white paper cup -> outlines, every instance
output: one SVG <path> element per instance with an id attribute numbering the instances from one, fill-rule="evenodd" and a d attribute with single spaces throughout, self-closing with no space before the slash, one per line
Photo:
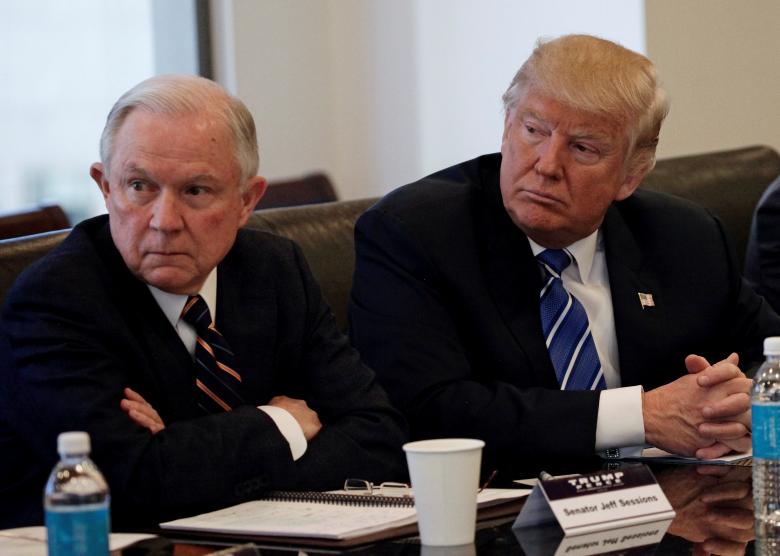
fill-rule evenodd
<path id="1" fill-rule="evenodd" d="M 454 546 L 471 544 L 474 540 L 476 517 L 476 504 L 483 440 L 456 438 L 446 438 L 412 442 L 404 445 L 414 496 L 421 541 L 424 546 Z"/>

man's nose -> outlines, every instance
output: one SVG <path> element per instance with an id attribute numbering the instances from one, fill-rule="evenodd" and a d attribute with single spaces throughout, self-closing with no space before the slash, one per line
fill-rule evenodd
<path id="1" fill-rule="evenodd" d="M 172 232 L 181 229 L 183 225 L 180 202 L 175 193 L 163 190 L 155 201 L 151 218 L 150 225 L 153 229 L 164 232 Z"/>
<path id="2" fill-rule="evenodd" d="M 535 169 L 538 174 L 548 179 L 557 180 L 561 178 L 563 173 L 562 159 L 565 154 L 566 143 L 564 139 L 553 135 L 537 145 L 537 161 L 535 165 Z"/>

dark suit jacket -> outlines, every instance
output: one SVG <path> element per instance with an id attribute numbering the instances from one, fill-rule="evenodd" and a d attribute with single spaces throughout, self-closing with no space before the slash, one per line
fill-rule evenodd
<path id="1" fill-rule="evenodd" d="M 780 177 L 770 184 L 764 192 L 754 212 L 747 249 L 745 267 L 745 277 L 750 284 L 754 286 L 757 292 L 766 298 L 776 311 L 780 311 Z"/>
<path id="2" fill-rule="evenodd" d="M 487 155 L 442 171 L 394 191 L 360 217 L 356 229 L 356 264 L 350 310 L 352 341 L 410 422 L 412 437 L 463 436 L 485 439 L 485 466 L 510 467 L 532 456 L 583 456 L 593 453 L 599 393 L 560 391 L 542 336 L 539 310 L 540 272 L 525 235 L 513 224 L 502 205 L 499 187 L 500 155 Z M 763 337 L 780 333 L 780 321 L 761 298 L 744 286 L 720 222 L 704 209 L 664 194 L 641 191 L 609 208 L 602 227 L 614 310 L 622 384 L 654 388 L 685 374 L 684 356 L 699 352 L 714 362 L 727 356 L 731 350 L 739 351 L 744 362 L 758 359 Z M 656 307 L 642 308 L 637 293 L 652 293 Z"/>
<path id="3" fill-rule="evenodd" d="M 56 461 L 56 435 L 65 430 L 86 430 L 92 436 L 93 458 L 109 481 L 115 523 L 147 523 L 256 498 L 269 489 L 339 489 L 348 476 L 380 481 L 404 474 L 400 446 L 405 437 L 403 419 L 390 405 L 371 372 L 340 333 L 297 246 L 289 240 L 258 231 L 240 230 L 235 245 L 218 268 L 217 326 L 236 353 L 248 404 L 228 413 L 206 416 L 195 406 L 193 361 L 145 285 L 132 276 L 114 247 L 105 215 L 80 224 L 57 249 L 25 272 L 12 289 L 3 312 L 0 339 L 0 493 L 0 528 L 41 520 L 41 496 L 46 477 Z M 288 444 L 270 418 L 255 407 L 280 394 L 307 400 L 325 425 L 299 461 L 293 462 Z M 124 386 L 138 391 L 157 409 L 167 428 L 156 436 L 133 424 L 119 408 Z"/>

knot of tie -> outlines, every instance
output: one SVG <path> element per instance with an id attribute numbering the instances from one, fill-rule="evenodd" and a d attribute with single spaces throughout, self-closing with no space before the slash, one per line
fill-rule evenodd
<path id="1" fill-rule="evenodd" d="M 564 249 L 548 249 L 543 251 L 536 256 L 537 260 L 558 276 L 570 265 L 573 259 L 570 253 Z"/>
<path id="2" fill-rule="evenodd" d="M 208 306 L 205 301 L 200 295 L 189 297 L 181 313 L 181 319 L 193 326 L 198 333 L 208 329 L 213 323 Z"/>

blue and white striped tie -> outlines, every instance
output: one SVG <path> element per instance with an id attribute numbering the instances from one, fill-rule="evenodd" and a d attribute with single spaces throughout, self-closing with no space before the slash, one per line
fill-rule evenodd
<path id="1" fill-rule="evenodd" d="M 587 315 L 581 303 L 564 288 L 561 278 L 561 272 L 572 263 L 572 256 L 565 250 L 547 249 L 536 256 L 544 273 L 545 282 L 540 294 L 540 310 L 543 332 L 550 357 L 562 390 L 598 390 L 606 388 L 605 382 L 599 359 L 591 333 Z"/>

